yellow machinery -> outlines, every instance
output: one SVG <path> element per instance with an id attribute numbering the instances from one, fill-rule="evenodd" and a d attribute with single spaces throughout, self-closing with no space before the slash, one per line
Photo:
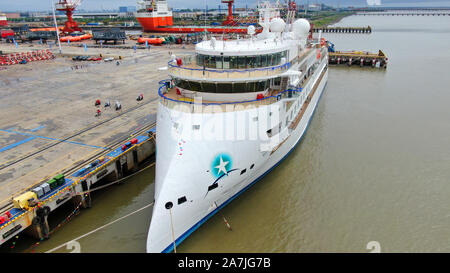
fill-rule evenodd
<path id="1" fill-rule="evenodd" d="M 37 196 L 36 193 L 29 191 L 17 197 L 13 198 L 13 203 L 15 208 L 22 209 L 28 209 L 31 201 L 37 200 Z"/>

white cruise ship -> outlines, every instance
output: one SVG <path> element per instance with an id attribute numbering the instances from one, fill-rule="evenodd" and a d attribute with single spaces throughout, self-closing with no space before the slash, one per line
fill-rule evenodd
<path id="1" fill-rule="evenodd" d="M 264 30 L 256 36 L 251 25 L 248 30 L 249 39 L 224 40 L 211 38 L 196 45 L 195 54 L 179 58 L 173 55 L 168 68 L 170 79 L 163 83 L 159 90 L 160 99 L 157 116 L 157 143 L 155 201 L 147 241 L 147 252 L 171 252 L 196 229 L 221 209 L 263 177 L 284 160 L 300 141 L 312 117 L 327 82 L 328 70 L 328 53 L 323 39 L 308 39 L 310 24 L 306 19 L 286 20 L 295 22 L 287 25 L 279 15 L 279 10 L 265 1 L 259 8 L 260 17 L 259 22 Z"/>

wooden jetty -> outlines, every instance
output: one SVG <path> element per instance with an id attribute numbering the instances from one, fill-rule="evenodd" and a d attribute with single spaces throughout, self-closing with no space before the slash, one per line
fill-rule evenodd
<path id="1" fill-rule="evenodd" d="M 337 65 L 342 64 L 350 66 L 354 65 L 358 65 L 362 67 L 365 66 L 370 66 L 380 68 L 386 68 L 388 60 L 387 56 L 380 49 L 378 53 L 372 53 L 364 51 L 343 51 L 329 52 L 329 64 L 333 64 Z"/>
<path id="2" fill-rule="evenodd" d="M 355 33 L 368 34 L 372 32 L 372 30 L 370 26 L 366 27 L 317 27 L 319 28 L 315 27 L 313 28 L 314 32 L 317 32 L 322 31 L 322 33 Z"/>

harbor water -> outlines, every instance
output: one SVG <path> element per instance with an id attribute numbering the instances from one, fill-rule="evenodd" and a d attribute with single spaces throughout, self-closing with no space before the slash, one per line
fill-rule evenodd
<path id="1" fill-rule="evenodd" d="M 381 49 L 387 54 L 389 61 L 387 69 L 351 67 L 330 67 L 327 86 L 308 129 L 302 141 L 286 160 L 255 185 L 214 216 L 177 247 L 177 252 L 369 252 L 368 243 L 376 240 L 382 252 L 450 252 L 450 222 L 450 79 L 449 75 L 450 51 L 450 17 L 414 17 L 350 16 L 335 25 L 342 26 L 372 26 L 373 34 L 323 34 L 326 38 L 334 43 L 337 50 L 364 50 L 376 52 Z M 34 248 L 34 252 L 44 252 L 93 230 L 153 202 L 154 169 L 151 168 L 129 179 L 125 183 L 111 187 L 93 194 L 92 208 L 84 210 L 52 235 L 50 240 L 40 242 Z M 81 252 L 144 252 L 152 208 L 151 207 L 78 240 Z M 72 211 L 72 204 L 49 218 L 53 227 Z M 11 251 L 22 251 L 35 242 L 28 238 Z M 227 229 L 223 217 L 231 224 L 232 232 Z M 71 252 L 64 247 L 54 252 Z"/>

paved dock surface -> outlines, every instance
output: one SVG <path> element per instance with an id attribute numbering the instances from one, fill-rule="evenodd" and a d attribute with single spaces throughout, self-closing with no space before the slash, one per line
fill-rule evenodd
<path id="1" fill-rule="evenodd" d="M 76 62 L 68 57 L 58 57 L 53 60 L 33 62 L 25 65 L 8 66 L 6 70 L 0 71 L 0 104 L 2 115 L 0 115 L 0 206 L 5 205 L 13 195 L 76 164 L 80 164 L 83 160 L 104 149 L 110 143 L 131 134 L 143 125 L 155 121 L 158 97 L 158 81 L 167 78 L 167 71 L 162 71 L 157 68 L 168 66 L 169 52 L 180 53 L 187 51 L 181 48 L 153 47 L 149 50 L 144 50 L 96 49 L 89 49 L 86 54 L 83 49 L 64 45 L 63 54 L 95 55 L 101 54 L 123 57 L 119 65 L 114 62 Z M 0 50 L 23 52 L 39 49 L 39 46 L 19 45 L 19 49 L 7 44 L 0 44 Z M 123 107 L 120 111 L 114 111 L 114 103 L 117 99 Z M 100 99 L 102 104 L 100 108 L 94 107 L 95 99 Z M 105 100 L 110 100 L 112 108 L 103 108 Z M 140 102 L 136 101 L 137 96 L 142 93 L 145 99 Z M 95 116 L 97 109 L 101 109 L 102 113 L 100 117 Z"/>

